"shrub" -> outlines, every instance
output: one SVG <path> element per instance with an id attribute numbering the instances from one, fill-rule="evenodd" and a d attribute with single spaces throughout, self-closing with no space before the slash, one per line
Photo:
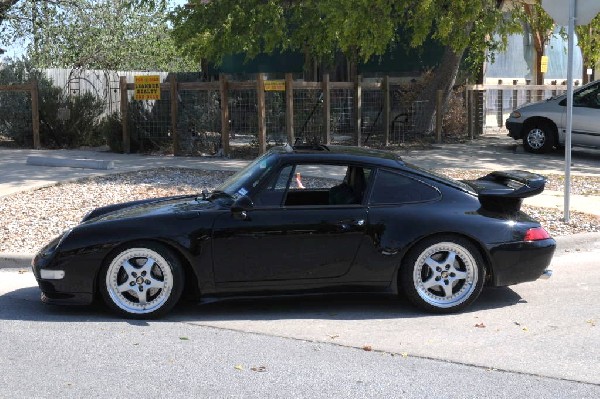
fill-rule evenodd
<path id="1" fill-rule="evenodd" d="M 0 71 L 0 84 L 21 84 L 28 83 L 34 78 L 38 80 L 40 127 L 40 139 L 42 146 L 52 148 L 72 148 L 84 145 L 93 146 L 104 144 L 105 140 L 99 129 L 99 122 L 104 109 L 104 102 L 90 93 L 85 93 L 79 96 L 67 96 L 61 88 L 53 86 L 53 82 L 31 66 L 27 60 L 10 61 L 10 59 Z M 31 101 L 29 93 L 21 92 L 0 93 L 0 133 L 14 140 L 17 145 L 24 146 L 32 146 L 32 132 Z M 69 118 L 59 118 L 62 113 Z"/>

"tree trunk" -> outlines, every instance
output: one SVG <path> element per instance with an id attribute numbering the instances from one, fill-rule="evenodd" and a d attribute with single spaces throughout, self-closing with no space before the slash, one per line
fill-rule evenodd
<path id="1" fill-rule="evenodd" d="M 445 109 L 447 104 L 459 70 L 461 60 L 465 50 L 456 53 L 450 47 L 446 47 L 440 64 L 436 69 L 433 77 L 426 85 L 417 98 L 418 103 L 416 104 L 415 127 L 416 132 L 430 134 L 433 130 L 436 117 L 436 111 L 435 100 L 437 91 L 442 89 L 443 93 L 442 109 Z"/>

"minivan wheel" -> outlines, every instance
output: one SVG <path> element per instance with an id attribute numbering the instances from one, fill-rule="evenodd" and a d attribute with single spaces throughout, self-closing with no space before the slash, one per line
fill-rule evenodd
<path id="1" fill-rule="evenodd" d="M 555 144 L 554 130 L 550 123 L 542 121 L 527 125 L 523 139 L 524 148 L 527 152 L 536 153 L 545 153 L 551 151 Z"/>

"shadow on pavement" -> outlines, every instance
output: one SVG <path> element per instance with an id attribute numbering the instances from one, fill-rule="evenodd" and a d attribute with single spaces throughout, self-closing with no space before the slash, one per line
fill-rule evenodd
<path id="1" fill-rule="evenodd" d="M 159 320 L 165 322 L 180 321 L 187 322 L 236 321 L 242 320 L 259 321 L 302 319 L 345 320 L 392 319 L 428 317 L 453 317 L 425 313 L 413 307 L 406 299 L 387 294 L 330 294 L 326 295 L 305 295 L 214 299 L 208 298 L 199 303 L 187 302 L 181 303 L 165 317 Z M 143 326 L 148 325 L 148 321 L 123 319 L 113 315 L 100 303 L 87 306 L 60 306 L 43 304 L 40 300 L 40 290 L 36 287 L 28 287 L 4 294 L 0 298 L 0 320 L 11 320 L 53 322 L 61 323 L 70 322 L 126 322 L 133 325 Z M 508 287 L 485 289 L 475 303 L 462 313 L 469 313 L 511 306 L 523 301 L 521 297 Z"/>

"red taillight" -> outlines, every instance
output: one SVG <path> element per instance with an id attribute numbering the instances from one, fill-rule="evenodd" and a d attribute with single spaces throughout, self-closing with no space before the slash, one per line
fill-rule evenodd
<path id="1" fill-rule="evenodd" d="M 550 238 L 550 236 L 548 232 L 543 228 L 541 227 L 537 227 L 539 228 L 533 228 L 528 230 L 525 235 L 524 240 L 525 241 L 533 241 L 544 240 Z"/>

